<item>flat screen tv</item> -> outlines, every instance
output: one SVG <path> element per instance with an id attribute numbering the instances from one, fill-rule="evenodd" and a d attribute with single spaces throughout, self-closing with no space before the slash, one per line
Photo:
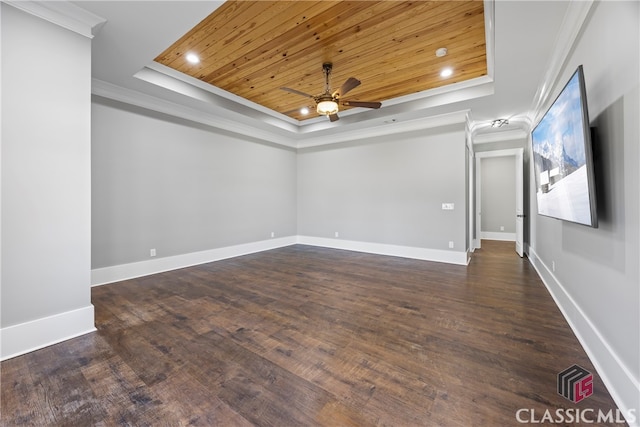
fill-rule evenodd
<path id="1" fill-rule="evenodd" d="M 537 206 L 538 214 L 597 228 L 594 170 L 593 166 L 591 132 L 588 114 L 583 69 L 580 65 L 548 110 L 532 131 L 532 147 L 535 174 Z"/>

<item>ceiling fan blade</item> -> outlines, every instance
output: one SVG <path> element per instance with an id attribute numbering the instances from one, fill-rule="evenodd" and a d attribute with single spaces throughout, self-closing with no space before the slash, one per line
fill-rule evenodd
<path id="1" fill-rule="evenodd" d="M 295 94 L 300 95 L 305 97 L 314 98 L 314 96 L 291 88 L 286 87 L 282 87 L 279 89 Z"/>
<path id="2" fill-rule="evenodd" d="M 343 101 L 342 104 L 346 106 L 357 107 L 363 107 L 368 108 L 377 109 L 381 107 L 381 102 L 376 102 L 356 101 Z"/>
<path id="3" fill-rule="evenodd" d="M 337 114 L 332 114 L 328 116 L 331 122 L 335 122 L 335 121 L 339 120 L 339 118 Z"/>
<path id="4" fill-rule="evenodd" d="M 334 92 L 333 96 L 335 97 L 339 97 L 343 96 L 348 92 L 361 84 L 361 82 L 357 79 L 353 77 L 349 77 L 338 90 Z"/>

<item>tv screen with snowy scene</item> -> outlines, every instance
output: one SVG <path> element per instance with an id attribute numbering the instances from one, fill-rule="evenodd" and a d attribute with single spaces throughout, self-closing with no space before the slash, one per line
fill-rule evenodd
<path id="1" fill-rule="evenodd" d="M 536 185 L 536 194 L 538 214 L 593 227 L 597 227 L 595 192 L 591 139 L 583 70 L 580 65 L 576 71 L 532 132 L 532 147 Z"/>

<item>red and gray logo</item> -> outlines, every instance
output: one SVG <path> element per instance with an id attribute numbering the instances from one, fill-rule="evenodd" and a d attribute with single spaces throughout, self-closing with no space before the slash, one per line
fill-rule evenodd
<path id="1" fill-rule="evenodd" d="M 578 365 L 573 365 L 558 374 L 557 384 L 558 386 L 558 394 L 575 403 L 576 403 L 592 395 L 593 393 L 593 375 L 588 371 Z"/>

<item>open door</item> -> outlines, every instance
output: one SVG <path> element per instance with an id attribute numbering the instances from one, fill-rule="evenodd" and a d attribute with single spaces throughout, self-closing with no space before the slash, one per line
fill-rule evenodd
<path id="1" fill-rule="evenodd" d="M 475 154 L 476 161 L 475 166 L 475 214 L 476 218 L 475 225 L 475 249 L 481 248 L 481 210 L 482 204 L 481 200 L 482 186 L 482 165 L 481 160 L 490 157 L 498 157 L 513 156 L 515 163 L 515 171 L 516 205 L 515 214 L 516 218 L 515 225 L 515 250 L 520 257 L 523 257 L 524 247 L 524 177 L 523 173 L 524 169 L 524 151 L 522 148 L 510 149 L 477 152 Z"/>
<path id="2" fill-rule="evenodd" d="M 516 185 L 516 223 L 515 227 L 516 233 L 515 249 L 519 256 L 523 258 L 524 236 L 524 222 L 523 193 L 523 149 L 518 149 L 516 156 L 516 166 L 515 164 L 516 175 L 515 179 Z"/>

